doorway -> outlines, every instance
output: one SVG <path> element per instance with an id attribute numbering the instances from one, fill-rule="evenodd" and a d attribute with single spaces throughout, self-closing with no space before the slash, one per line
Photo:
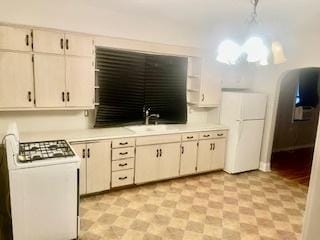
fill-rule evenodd
<path id="1" fill-rule="evenodd" d="M 283 177 L 304 185 L 308 187 L 310 178 L 314 148 L 316 137 L 319 118 L 320 102 L 320 68 L 305 68 L 290 71 L 284 77 L 281 83 L 274 138 L 271 160 L 271 169 Z"/>

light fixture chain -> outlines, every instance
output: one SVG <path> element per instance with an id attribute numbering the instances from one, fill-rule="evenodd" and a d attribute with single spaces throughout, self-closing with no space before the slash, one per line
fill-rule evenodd
<path id="1" fill-rule="evenodd" d="M 250 23 L 255 23 L 259 22 L 257 20 L 258 13 L 257 15 L 257 9 L 259 1 L 260 0 L 251 0 L 251 2 L 253 6 L 253 14 L 252 12 Z"/>

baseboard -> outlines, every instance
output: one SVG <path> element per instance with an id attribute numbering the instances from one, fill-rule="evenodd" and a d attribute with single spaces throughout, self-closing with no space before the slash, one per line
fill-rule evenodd
<path id="1" fill-rule="evenodd" d="M 262 162 L 261 161 L 259 170 L 265 172 L 271 172 L 271 163 L 269 162 Z"/>
<path id="2" fill-rule="evenodd" d="M 311 148 L 315 146 L 315 144 L 307 144 L 305 145 L 293 146 L 285 148 L 275 149 L 271 152 L 275 152 L 290 151 L 297 150 L 307 148 Z"/>

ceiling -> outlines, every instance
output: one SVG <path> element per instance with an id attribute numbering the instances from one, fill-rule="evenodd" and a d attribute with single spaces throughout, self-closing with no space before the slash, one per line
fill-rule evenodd
<path id="1" fill-rule="evenodd" d="M 249 0 L 129 0 L 108 0 L 107 5 L 105 0 L 91 0 L 91 4 L 95 4 L 98 7 L 108 7 L 124 14 L 134 14 L 147 17 L 160 17 L 168 19 L 177 23 L 189 24 L 195 27 L 199 27 L 203 29 L 212 28 L 212 26 L 219 25 L 223 22 L 229 24 L 242 24 L 246 22 L 250 16 L 252 10 L 252 6 Z M 261 24 L 273 23 L 281 27 L 292 28 L 316 26 L 320 21 L 320 0 L 260 0 L 258 7 L 258 14 Z"/>

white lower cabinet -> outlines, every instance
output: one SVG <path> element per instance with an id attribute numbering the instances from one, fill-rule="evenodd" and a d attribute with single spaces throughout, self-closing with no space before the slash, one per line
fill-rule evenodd
<path id="1" fill-rule="evenodd" d="M 136 157 L 135 180 L 136 184 L 171 178 L 179 176 L 180 149 L 180 143 L 167 143 L 169 144 L 164 144 L 144 146 L 138 146 L 136 149 Z"/>
<path id="2" fill-rule="evenodd" d="M 80 195 L 104 191 L 110 189 L 111 173 L 111 141 L 98 141 L 96 142 L 80 143 L 72 144 L 72 146 L 78 155 L 81 159 L 80 174 Z"/>
<path id="3" fill-rule="evenodd" d="M 217 138 L 219 139 L 214 139 L 200 140 L 199 142 L 198 153 L 197 172 L 203 172 L 213 170 L 223 169 L 224 167 L 226 140 L 225 138 Z"/>
<path id="4" fill-rule="evenodd" d="M 181 147 L 181 151 L 180 170 L 180 175 L 187 175 L 191 174 L 196 173 L 197 162 L 198 142 L 196 141 L 191 141 L 187 142 L 182 142 Z"/>

